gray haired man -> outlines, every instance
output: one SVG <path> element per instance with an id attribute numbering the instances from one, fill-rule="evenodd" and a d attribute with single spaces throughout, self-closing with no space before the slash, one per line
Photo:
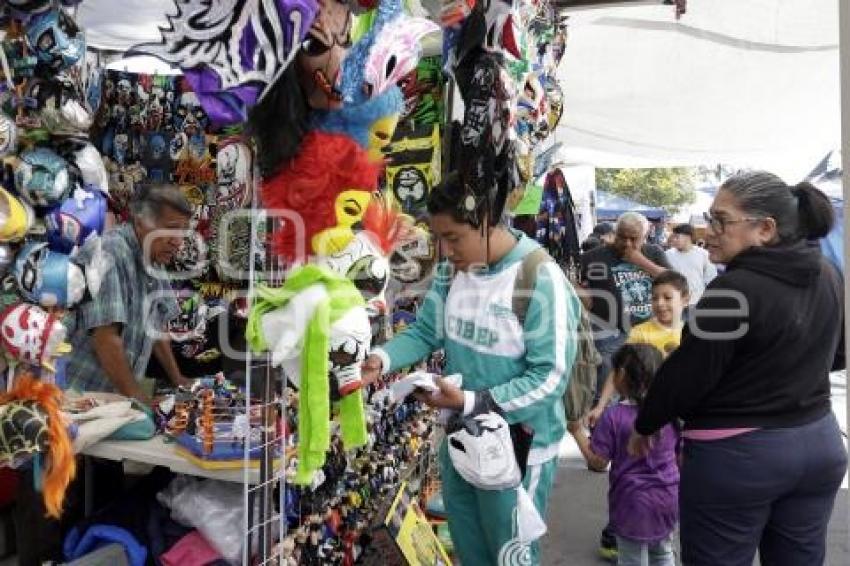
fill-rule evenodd
<path id="1" fill-rule="evenodd" d="M 130 221 L 112 229 L 103 236 L 103 250 L 113 264 L 106 272 L 99 290 L 93 300 L 84 304 L 77 310 L 71 341 L 74 351 L 67 369 L 67 376 L 70 387 L 83 391 L 113 391 L 150 405 L 151 400 L 139 385 L 152 354 L 157 358 L 172 382 L 178 385 L 187 383 L 174 358 L 169 339 L 164 331 L 168 322 L 178 314 L 177 303 L 169 281 L 159 266 L 167 265 L 179 250 L 189 226 L 192 208 L 177 186 L 169 185 L 151 185 L 142 188 L 130 205 Z"/>

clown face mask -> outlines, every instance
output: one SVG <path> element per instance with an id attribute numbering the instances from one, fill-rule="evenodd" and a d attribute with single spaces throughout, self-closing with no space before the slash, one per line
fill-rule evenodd
<path id="1" fill-rule="evenodd" d="M 338 253 L 345 249 L 354 237 L 352 227 L 362 219 L 371 198 L 371 193 L 360 190 L 348 190 L 339 194 L 335 202 L 335 210 L 337 223 L 334 227 L 321 231 L 312 238 L 312 248 L 317 255 L 328 256 Z"/>
<path id="2" fill-rule="evenodd" d="M 342 105 L 342 96 L 338 87 L 341 63 L 347 50 L 351 45 L 351 14 L 347 3 L 336 0 L 322 0 L 320 11 L 298 53 L 296 59 L 299 75 L 299 82 L 307 98 L 309 106 L 314 109 L 328 109 L 337 108 Z"/>

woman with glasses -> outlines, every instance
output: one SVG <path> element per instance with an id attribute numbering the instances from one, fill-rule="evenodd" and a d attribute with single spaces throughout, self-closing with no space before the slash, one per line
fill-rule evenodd
<path id="1" fill-rule="evenodd" d="M 680 491 L 681 539 L 684 565 L 751 565 L 757 548 L 763 565 L 815 565 L 824 563 L 826 531 L 836 495 L 847 467 L 847 456 L 836 420 L 831 411 L 829 371 L 844 368 L 843 318 L 843 285 L 839 273 L 809 241 L 826 236 L 835 221 L 828 197 L 807 182 L 792 187 L 768 172 L 748 172 L 724 182 L 712 205 L 706 243 L 712 262 L 726 264 L 726 272 L 711 282 L 684 332 L 680 348 L 660 368 L 637 419 L 629 447 L 633 454 L 646 454 L 656 434 L 665 424 L 683 419 L 685 444 Z"/>

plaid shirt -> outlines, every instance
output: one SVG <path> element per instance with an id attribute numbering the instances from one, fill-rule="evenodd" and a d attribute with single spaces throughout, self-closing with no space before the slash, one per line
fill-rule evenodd
<path id="1" fill-rule="evenodd" d="M 167 323 L 179 313 L 175 296 L 168 280 L 152 277 L 145 269 L 142 249 L 131 223 L 126 223 L 111 230 L 103 236 L 103 252 L 115 262 L 104 276 L 100 289 L 93 299 L 79 306 L 75 313 L 69 333 L 73 348 L 67 368 L 67 379 L 70 388 L 83 391 L 115 391 L 114 387 L 96 357 L 90 339 L 91 331 L 96 328 L 117 323 L 121 325 L 121 334 L 129 365 L 136 379 L 140 380 L 144 377 L 157 332 L 165 331 Z"/>

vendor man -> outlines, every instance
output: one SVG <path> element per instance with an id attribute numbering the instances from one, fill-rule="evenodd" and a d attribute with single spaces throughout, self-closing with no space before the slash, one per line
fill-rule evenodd
<path id="1" fill-rule="evenodd" d="M 176 299 L 162 268 L 171 262 L 181 245 L 189 225 L 192 209 L 179 188 L 173 185 L 147 185 L 140 189 L 130 206 L 130 221 L 112 229 L 103 236 L 103 249 L 112 266 L 107 269 L 101 286 L 95 297 L 77 310 L 71 342 L 73 349 L 67 372 L 69 387 L 84 391 L 113 391 L 151 405 L 151 399 L 138 383 L 144 376 L 152 352 L 175 385 L 186 384 L 173 355 L 169 338 L 164 333 L 167 323 L 178 314 Z"/>

